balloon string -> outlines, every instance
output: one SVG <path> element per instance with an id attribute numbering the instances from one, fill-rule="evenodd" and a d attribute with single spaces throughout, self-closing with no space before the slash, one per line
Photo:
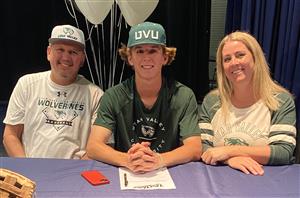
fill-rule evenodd
<path id="1" fill-rule="evenodd" d="M 111 12 L 110 29 L 110 48 L 109 53 L 110 57 L 109 62 L 109 72 L 108 87 L 111 87 L 112 83 L 112 66 L 111 68 L 112 59 L 113 43 L 113 38 L 114 28 L 113 30 L 114 24 L 114 12 L 115 4 L 113 4 Z"/>
<path id="2" fill-rule="evenodd" d="M 99 74 L 100 76 L 99 81 L 100 85 L 103 85 L 103 80 L 102 82 L 103 77 L 102 68 L 101 70 L 102 66 L 101 68 L 102 64 L 101 57 L 100 42 L 99 28 L 98 27 L 100 26 L 96 26 L 97 40 L 97 44 L 98 50 L 97 48 L 98 52 L 98 58 Z M 103 87 L 104 86 L 100 87 L 103 88 Z"/>
<path id="3" fill-rule="evenodd" d="M 102 50 L 104 55 L 103 58 L 103 74 L 104 72 L 103 79 L 103 85 L 106 81 L 107 83 L 106 76 L 107 78 L 106 73 L 106 58 L 105 53 L 106 55 L 105 41 L 105 37 L 104 37 L 105 35 L 103 24 L 101 29 L 102 33 Z"/>
<path id="4" fill-rule="evenodd" d="M 93 79 L 93 74 L 91 70 L 91 68 L 88 57 L 87 58 L 87 54 L 85 51 L 85 55 L 87 63 L 89 70 L 90 75 L 92 79 L 92 81 L 95 85 L 96 84 L 94 78 Z"/>
<path id="5" fill-rule="evenodd" d="M 90 30 L 89 27 L 88 29 L 89 23 L 87 19 L 85 20 L 86 22 L 86 26 L 88 30 L 89 35 L 89 39 L 92 52 L 93 56 L 95 71 L 96 69 L 96 75 L 98 80 L 98 84 L 100 82 L 100 78 L 98 68 L 98 62 L 97 62 L 95 50 L 93 40 L 91 36 L 92 31 L 94 27 L 93 25 Z"/>
<path id="6" fill-rule="evenodd" d="M 115 57 L 115 52 L 117 51 L 116 48 L 116 37 L 117 31 L 116 33 L 117 29 L 116 27 L 117 25 L 117 4 L 114 4 L 114 8 L 113 11 L 114 9 L 113 26 L 113 30 L 112 45 L 111 58 L 110 67 L 111 65 L 111 82 L 110 86 L 113 86 L 114 85 L 115 71 L 115 67 L 114 63 Z"/>
<path id="7" fill-rule="evenodd" d="M 118 50 L 117 51 L 118 46 L 117 45 L 119 44 L 120 40 L 121 32 L 122 28 L 121 24 L 122 20 L 122 15 L 119 15 L 119 19 L 116 25 L 116 32 L 118 29 L 118 33 L 117 40 L 114 44 L 114 45 L 116 48 L 113 53 L 114 53 L 113 58 L 113 65 L 112 63 L 113 69 L 113 83 L 115 80 L 115 76 L 117 64 Z M 117 13 L 117 10 L 116 11 Z"/>
<path id="8" fill-rule="evenodd" d="M 73 4 L 72 0 L 69 0 L 69 2 L 71 6 L 73 14 L 73 16 L 69 9 L 67 5 L 66 0 L 65 1 L 65 2 L 67 9 L 69 13 L 75 20 L 77 26 L 79 29 L 79 25 L 76 14 Z"/>
<path id="9" fill-rule="evenodd" d="M 94 26 L 93 24 L 92 26 L 89 30 L 88 28 L 88 39 L 87 37 L 86 42 L 91 39 L 91 35 L 94 28 L 95 26 L 97 29 L 97 25 Z M 87 27 L 88 25 L 87 19 L 86 18 Z"/>
<path id="10" fill-rule="evenodd" d="M 93 83 L 96 84 L 96 81 L 95 83 L 93 72 L 92 72 L 90 63 L 89 58 L 87 55 L 86 51 L 85 50 L 85 55 L 87 63 L 91 78 Z M 89 33 L 88 23 L 87 25 L 87 30 Z"/>
<path id="11" fill-rule="evenodd" d="M 122 82 L 123 74 L 125 66 L 125 61 L 123 61 L 122 70 L 120 75 L 119 82 L 120 84 Z"/>
<path id="12" fill-rule="evenodd" d="M 72 1 L 70 0 L 66 0 L 64 1 L 68 12 L 71 16 L 73 18 L 75 18 L 74 14 L 73 16 L 68 6 L 67 1 L 69 1 L 69 2 L 72 6 Z"/>

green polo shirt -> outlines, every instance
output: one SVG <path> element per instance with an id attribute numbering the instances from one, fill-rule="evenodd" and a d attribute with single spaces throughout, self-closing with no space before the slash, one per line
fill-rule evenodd
<path id="1" fill-rule="evenodd" d="M 164 80 L 156 102 L 151 109 L 146 109 L 135 89 L 134 76 L 107 90 L 102 97 L 97 118 L 94 124 L 97 125 L 102 126 L 112 131 L 114 137 L 115 149 L 126 153 L 133 143 L 145 141 L 151 142 L 151 149 L 157 152 L 167 152 L 179 147 L 184 139 L 193 136 L 200 136 L 200 130 L 198 124 L 199 121 L 197 109 L 197 102 L 194 94 L 192 90 L 186 86 L 176 81 L 172 81 Z"/>

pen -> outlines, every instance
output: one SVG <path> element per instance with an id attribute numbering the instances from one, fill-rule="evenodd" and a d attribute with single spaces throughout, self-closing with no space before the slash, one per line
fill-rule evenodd
<path id="1" fill-rule="evenodd" d="M 127 175 L 128 174 L 124 173 L 124 184 L 126 188 L 128 185 Z"/>

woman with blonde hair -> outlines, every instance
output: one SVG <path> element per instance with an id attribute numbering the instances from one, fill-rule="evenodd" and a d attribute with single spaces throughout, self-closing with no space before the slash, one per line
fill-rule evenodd
<path id="1" fill-rule="evenodd" d="M 270 76 L 269 68 L 263 52 L 257 40 L 251 35 L 245 32 L 241 32 L 237 31 L 225 36 L 219 45 L 217 52 L 217 75 L 218 89 L 211 91 L 204 99 L 200 112 L 200 124 L 203 149 L 202 160 L 207 164 L 215 165 L 218 163 L 224 163 L 247 174 L 261 175 L 264 173 L 262 165 L 271 165 L 290 164 L 293 160 L 293 153 L 296 142 L 296 127 L 295 129 L 296 119 L 295 106 L 292 95 L 285 89 L 272 80 Z"/>

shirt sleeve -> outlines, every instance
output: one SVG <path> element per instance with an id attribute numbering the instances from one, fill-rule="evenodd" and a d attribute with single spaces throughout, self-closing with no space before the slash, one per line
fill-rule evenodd
<path id="1" fill-rule="evenodd" d="M 289 164 L 293 162 L 294 158 L 293 153 L 295 148 L 296 142 L 296 114 L 295 105 L 292 97 L 288 94 L 282 93 L 277 96 L 280 103 L 279 109 L 272 114 L 272 124 L 270 130 L 269 140 L 269 144 L 271 148 L 271 155 L 268 164 L 273 165 L 278 165 Z"/>
<path id="2" fill-rule="evenodd" d="M 27 98 L 26 100 L 26 84 L 25 80 L 27 80 L 23 77 L 21 77 L 14 88 L 9 100 L 9 104 L 8 105 L 5 119 L 2 121 L 6 124 L 16 125 L 19 124 L 24 124 L 25 110 Z"/>
<path id="3" fill-rule="evenodd" d="M 190 91 L 188 99 L 187 98 L 188 104 L 187 102 L 186 107 L 184 110 L 184 115 L 180 121 L 179 123 L 180 131 L 181 134 L 180 135 L 182 139 L 185 139 L 192 136 L 200 136 L 200 130 L 198 124 L 199 120 L 198 113 L 198 106 L 195 95 L 194 94 L 192 91 Z"/>
<path id="4" fill-rule="evenodd" d="M 207 150 L 208 148 L 213 147 L 213 143 L 214 131 L 213 131 L 211 122 L 213 117 L 213 112 L 211 111 L 213 106 L 213 104 L 215 104 L 217 97 L 215 97 L 211 94 L 207 94 L 204 99 L 203 102 L 200 107 L 199 112 L 199 118 L 200 116 L 199 125 L 201 133 L 202 145 L 203 152 Z"/>
<path id="5" fill-rule="evenodd" d="M 109 93 L 107 92 L 105 92 L 101 98 L 100 105 L 97 112 L 97 117 L 94 123 L 94 125 L 97 125 L 102 126 L 112 131 L 114 131 L 115 126 L 116 124 L 116 120 L 113 111 L 113 101 Z"/>
<path id="6" fill-rule="evenodd" d="M 98 110 L 100 105 L 100 101 L 103 94 L 103 91 L 99 88 L 97 87 L 94 93 L 91 94 L 93 94 L 92 99 L 92 105 L 93 105 L 91 109 L 92 109 L 92 123 L 91 121 L 92 125 L 95 121 L 97 117 Z"/>

